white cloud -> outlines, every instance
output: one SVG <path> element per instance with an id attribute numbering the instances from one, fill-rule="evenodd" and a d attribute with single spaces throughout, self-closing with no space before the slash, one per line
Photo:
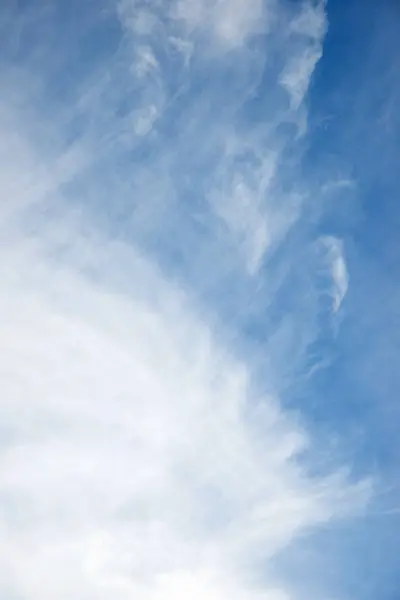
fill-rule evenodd
<path id="1" fill-rule="evenodd" d="M 281 84 L 289 93 L 291 100 L 291 105 L 293 109 L 297 109 L 301 104 L 308 89 L 310 78 L 318 61 L 321 57 L 321 48 L 306 48 L 302 55 L 291 59 L 283 71 L 281 77 Z"/>
<path id="2" fill-rule="evenodd" d="M 271 557 L 307 529 L 332 518 L 341 507 L 337 494 L 347 495 L 345 480 L 311 480 L 295 458 L 308 442 L 306 433 L 281 411 L 275 399 L 254 397 L 247 365 L 240 364 L 218 344 L 213 333 L 145 262 L 139 269 L 133 261 L 128 274 L 142 293 L 128 296 L 92 283 L 66 265 L 50 266 L 39 252 L 16 239 L 12 250 L 6 247 L 7 264 L 2 263 L 1 338 L 2 424 L 8 428 L 9 443 L 3 444 L 0 483 L 3 501 L 3 557 L 17 591 L 26 599 L 67 598 L 79 588 L 80 598 L 110 597 L 179 598 L 193 590 L 220 599 L 285 597 L 283 592 L 251 591 L 245 580 L 251 575 L 246 566 L 252 556 Z M 349 489 L 346 505 L 361 501 L 364 492 Z M 80 243 L 71 231 L 71 243 Z"/>
<path id="3" fill-rule="evenodd" d="M 274 180 L 277 173 L 277 164 L 279 157 L 278 151 L 265 152 L 265 156 L 256 157 L 257 148 L 250 147 L 251 162 L 256 163 L 249 167 L 244 160 L 240 165 L 241 153 L 245 154 L 243 146 L 236 153 L 228 149 L 227 154 L 221 162 L 223 167 L 219 175 L 210 199 L 215 213 L 222 219 L 236 242 L 239 254 L 243 259 L 248 273 L 253 276 L 258 272 L 266 255 L 277 247 L 298 217 L 300 206 L 300 202 L 281 197 L 273 188 Z"/>
<path id="4" fill-rule="evenodd" d="M 221 44 L 225 50 L 242 46 L 249 36 L 263 32 L 267 29 L 269 15 L 267 10 L 268 4 L 260 0 L 208 0 L 177 0 L 173 6 L 173 14 L 177 20 L 185 25 L 191 31 L 196 29 L 205 32 L 207 36 L 215 36 L 215 41 Z"/>
<path id="5" fill-rule="evenodd" d="M 322 241 L 327 251 L 327 258 L 330 268 L 332 280 L 332 291 L 333 307 L 334 313 L 338 311 L 347 292 L 349 283 L 349 278 L 342 241 L 332 236 L 325 236 Z"/>
<path id="6" fill-rule="evenodd" d="M 269 1 L 257 0 L 174 0 L 170 3 L 163 3 L 156 0 L 118 0 L 118 10 L 122 23 L 137 35 L 159 34 L 163 19 L 174 20 L 168 24 L 177 27 L 183 36 L 204 36 L 223 51 L 227 51 L 243 46 L 249 37 L 265 32 L 269 26 L 270 7 L 273 3 Z"/>
<path id="7" fill-rule="evenodd" d="M 326 26 L 324 3 L 304 2 L 290 11 L 279 3 L 256 0 L 251 2 L 216 0 L 177 0 L 169 4 L 131 0 L 121 0 L 118 4 L 120 17 L 133 47 L 131 71 L 134 75 L 145 72 L 147 77 L 140 78 L 143 102 L 132 112 L 128 124 L 139 137 L 147 135 L 181 95 L 196 89 L 196 71 L 191 62 L 194 55 L 198 64 L 209 73 L 203 88 L 197 91 L 179 116 L 181 124 L 179 132 L 161 161 L 170 170 L 171 164 L 180 171 L 187 147 L 193 152 L 193 141 L 196 137 L 197 156 L 213 156 L 214 165 L 206 180 L 208 187 L 204 192 L 216 217 L 224 222 L 247 273 L 254 276 L 263 262 L 264 257 L 282 241 L 300 214 L 299 193 L 281 193 L 275 184 L 280 175 L 281 159 L 288 141 L 278 133 L 279 125 L 290 123 L 304 134 L 306 127 L 302 107 L 314 69 L 321 55 Z M 258 94 L 257 87 L 266 71 L 272 67 L 269 53 L 283 54 L 284 59 L 282 72 L 273 75 L 264 85 L 269 90 L 265 97 L 262 118 L 257 118 L 245 128 L 237 123 L 237 114 L 251 97 Z M 172 91 L 171 84 L 156 58 L 159 53 L 172 59 L 177 88 Z M 276 112 L 272 99 L 283 85 L 290 97 L 289 106 Z M 263 33 L 265 48 L 246 44 L 251 37 Z M 221 88 L 220 77 L 230 77 L 225 90 Z M 186 177 L 196 178 L 196 173 L 187 173 Z M 141 190 L 140 195 L 148 197 L 147 190 Z M 270 43 L 267 32 L 273 33 Z M 181 62 L 174 54 L 181 53 Z"/>
<path id="8" fill-rule="evenodd" d="M 290 35 L 293 39 L 294 49 L 294 53 L 288 60 L 282 72 L 280 81 L 282 86 L 286 89 L 289 94 L 292 108 L 296 110 L 299 108 L 307 92 L 311 77 L 318 62 L 322 55 L 322 44 L 326 31 L 325 2 L 322 1 L 316 4 L 309 2 L 302 2 L 299 15 L 295 17 L 289 26 Z"/>
<path id="9" fill-rule="evenodd" d="M 188 262 L 197 279 L 218 278 L 224 267 L 224 252 L 235 269 L 242 260 L 248 272 L 256 276 L 265 252 L 282 241 L 297 215 L 297 209 L 274 192 L 281 147 L 276 128 L 282 121 L 266 114 L 261 136 L 254 133 L 256 126 L 238 126 L 237 113 L 249 92 L 240 78 L 254 56 L 246 52 L 240 65 L 237 95 L 221 90 L 218 74 L 206 84 L 207 92 L 194 94 L 175 118 L 180 120 L 176 135 L 164 140 L 157 127 L 179 93 L 192 85 L 191 60 L 195 51 L 193 27 L 201 28 L 222 54 L 241 49 L 264 15 L 264 4 L 237 2 L 234 8 L 226 2 L 178 4 L 188 29 L 173 24 L 166 32 L 162 3 L 119 2 L 127 38 L 107 64 L 107 74 L 78 86 L 69 115 L 86 119 L 86 131 L 68 146 L 69 126 L 56 110 L 50 118 L 39 109 L 25 112 L 6 100 L 2 108 L 0 190 L 10 205 L 0 211 L 0 278 L 2 289 L 0 301 L 1 460 L 0 481 L 0 593 L 28 600 L 139 598 L 145 600 L 207 598 L 218 600 L 284 600 L 303 596 L 290 590 L 290 582 L 267 575 L 260 581 L 259 564 L 266 564 L 299 537 L 362 505 L 368 494 L 367 485 L 353 485 L 346 475 L 310 476 L 303 452 L 307 449 L 312 467 L 312 443 L 304 426 L 282 408 L 277 397 L 259 393 L 254 381 L 252 359 L 239 359 L 237 349 L 227 343 L 206 306 L 199 304 L 183 276 L 173 279 L 161 268 L 163 251 L 203 252 L 210 246 L 216 249 L 211 259 Z M 175 90 L 159 57 L 171 41 L 183 53 L 174 75 L 179 80 Z M 332 266 L 338 304 L 345 291 L 336 246 L 331 242 Z M 145 160 L 131 154 L 153 131 L 155 141 Z M 206 223 L 207 238 L 195 245 L 195 222 Z M 26 91 L 20 80 L 9 87 L 21 99 Z M 190 205 L 185 195 L 195 187 L 201 190 Z M 109 212 L 107 226 L 102 229 L 100 215 Z M 125 243 L 117 237 L 128 221 Z M 211 56 L 206 51 L 196 58 L 207 63 Z M 307 28 L 300 18 L 297 27 L 302 36 Z M 228 233 L 221 234 L 215 222 L 223 222 Z"/>

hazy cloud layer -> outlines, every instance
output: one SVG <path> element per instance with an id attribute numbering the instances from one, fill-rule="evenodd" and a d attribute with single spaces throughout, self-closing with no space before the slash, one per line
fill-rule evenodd
<path id="1" fill-rule="evenodd" d="M 327 28 L 323 3 L 289 2 L 178 0 L 170 2 L 122 0 L 117 2 L 28 5 L 24 10 L 0 9 L 4 51 L 1 75 L 0 127 L 1 337 L 0 592 L 5 599 L 104 598 L 247 600 L 281 600 L 306 598 L 306 585 L 294 590 L 289 575 L 274 574 L 271 561 L 302 536 L 364 507 L 369 495 L 368 482 L 354 482 L 348 469 L 329 472 L 322 466 L 304 421 L 283 406 L 278 390 L 289 388 L 294 369 L 305 364 L 309 345 L 317 338 L 321 297 L 328 292 L 330 321 L 341 308 L 349 283 L 343 242 L 336 237 L 304 236 L 303 215 L 310 205 L 307 186 L 296 178 L 301 139 L 307 135 L 306 95 Z M 260 381 L 259 355 L 248 352 L 242 326 L 249 314 L 265 323 L 261 347 L 266 364 Z"/>

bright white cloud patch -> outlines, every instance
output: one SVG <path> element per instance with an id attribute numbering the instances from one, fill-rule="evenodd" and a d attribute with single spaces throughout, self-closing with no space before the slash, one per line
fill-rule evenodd
<path id="1" fill-rule="evenodd" d="M 305 432 L 281 411 L 275 398 L 253 396 L 249 370 L 220 347 L 209 328 L 195 317 L 180 297 L 145 263 L 131 260 L 129 273 L 140 292 L 126 297 L 91 281 L 64 265 L 50 266 L 34 246 L 15 238 L 3 251 L 8 263 L 2 266 L 1 359 L 3 444 L 0 482 L 2 493 L 2 556 L 8 582 L 25 598 L 67 598 L 79 589 L 80 598 L 110 597 L 175 598 L 193 597 L 238 598 L 286 598 L 285 592 L 273 590 L 269 581 L 261 586 L 252 580 L 251 563 L 270 558 L 303 532 L 363 500 L 363 488 L 350 489 L 342 478 L 311 479 L 295 457 L 309 443 Z"/>
<path id="2" fill-rule="evenodd" d="M 114 5 L 107 17 L 122 26 L 118 45 L 86 75 L 76 74 L 67 106 L 50 94 L 54 65 L 48 38 L 37 42 L 38 61 L 6 66 L 21 77 L 3 77 L 7 88 L 0 120 L 0 182 L 3 204 L 0 213 L 0 330 L 1 433 L 0 504 L 0 593 L 6 600 L 95 599 L 186 600 L 297 600 L 304 596 L 287 581 L 268 574 L 270 561 L 301 536 L 364 504 L 368 490 L 364 484 L 354 484 L 344 474 L 311 475 L 313 446 L 305 427 L 282 407 L 278 397 L 258 391 L 251 359 L 241 359 L 241 337 L 233 348 L 223 334 L 224 301 L 237 292 L 230 288 L 210 307 L 195 295 L 234 273 L 243 290 L 251 291 L 268 253 L 281 246 L 302 210 L 293 191 L 283 185 L 280 162 L 291 136 L 282 136 L 281 126 L 290 123 L 298 134 L 302 101 L 315 63 L 309 60 L 309 45 L 321 46 L 325 26 L 322 7 L 305 2 L 294 15 L 283 3 L 239 2 L 136 2 L 125 0 Z M 337 310 L 348 286 L 345 265 L 338 243 L 329 241 Z M 249 121 L 244 110 L 264 75 L 270 84 L 258 117 Z M 275 72 L 267 51 L 283 55 L 284 65 Z M 18 17 L 21 28 L 38 24 L 29 14 Z M 64 27 L 54 19 L 45 31 Z M 282 96 L 282 81 L 291 97 Z M 257 42 L 263 32 L 263 53 Z M 22 76 L 31 70 L 32 82 Z"/>

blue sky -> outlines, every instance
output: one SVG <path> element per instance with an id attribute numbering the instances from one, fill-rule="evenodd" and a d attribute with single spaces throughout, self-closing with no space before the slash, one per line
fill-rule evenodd
<path id="1" fill-rule="evenodd" d="M 98 0 L 44 1 L 5 2 L 0 9 L 0 282 L 0 383 L 0 593 L 5 600 L 91 599 L 191 600 L 342 600 L 396 599 L 400 590 L 398 548 L 400 531 L 398 323 L 397 243 L 399 172 L 396 161 L 399 148 L 398 8 L 396 1 L 349 0 Z"/>

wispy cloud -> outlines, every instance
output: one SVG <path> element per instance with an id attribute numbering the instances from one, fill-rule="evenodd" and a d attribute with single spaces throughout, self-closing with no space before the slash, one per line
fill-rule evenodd
<path id="1" fill-rule="evenodd" d="M 3 78 L 7 89 L 1 108 L 0 135 L 1 152 L 0 185 L 5 203 L 0 212 L 2 293 L 0 303 L 1 454 L 0 489 L 2 556 L 0 590 L 4 598 L 129 598 L 151 600 L 187 598 L 283 600 L 303 597 L 304 589 L 293 590 L 289 581 L 270 572 L 270 561 L 302 535 L 363 506 L 369 494 L 368 483 L 354 483 L 346 472 L 315 474 L 313 443 L 305 425 L 283 407 L 278 396 L 259 390 L 278 386 L 256 381 L 252 357 L 243 358 L 244 342 L 236 319 L 227 328 L 224 311 L 233 295 L 241 313 L 251 309 L 241 301 L 274 275 L 268 264 L 301 216 L 302 202 L 292 182 L 286 180 L 285 151 L 305 128 L 303 101 L 325 32 L 324 6 L 306 2 L 287 11 L 283 3 L 178 1 L 169 3 L 122 1 L 98 12 L 92 7 L 82 34 L 87 43 L 97 44 L 99 56 L 89 73 L 82 73 L 67 41 L 57 78 L 48 37 L 37 40 L 38 61 L 9 57 Z M 347 290 L 347 274 L 340 242 L 327 238 L 335 311 Z M 54 15 L 50 11 L 37 16 L 45 31 L 74 31 L 78 17 Z M 32 22 L 25 12 L 15 15 L 22 46 Z M 66 64 L 74 71 L 67 104 L 55 91 L 63 89 Z M 267 352 L 278 352 L 279 323 L 265 335 Z M 294 310 L 291 319 L 302 321 L 304 312 Z M 274 372 L 274 384 L 287 372 Z M 297 246 L 291 250 L 290 265 L 296 257 Z M 275 298 L 261 302 L 265 311 Z"/>
<path id="2" fill-rule="evenodd" d="M 308 3 L 303 4 L 300 14 L 293 19 L 289 26 L 289 34 L 295 38 L 294 50 L 295 50 L 285 66 L 281 75 L 281 82 L 290 95 L 292 107 L 296 109 L 300 106 L 308 89 L 310 78 L 314 70 L 317 63 L 322 55 L 322 44 L 324 36 L 326 32 L 327 24 L 325 16 L 325 3 L 321 2 L 316 4 Z"/>
<path id="3" fill-rule="evenodd" d="M 16 587 L 26 598 L 67 597 L 76 589 L 88 599 L 97 594 L 140 594 L 146 598 L 171 597 L 198 589 L 217 598 L 251 596 L 251 561 L 265 560 L 286 546 L 299 533 L 331 518 L 363 497 L 363 488 L 350 490 L 343 479 L 312 479 L 295 459 L 308 443 L 307 434 L 279 409 L 276 399 L 253 395 L 247 366 L 238 363 L 218 345 L 211 331 L 197 320 L 182 300 L 145 264 L 131 262 L 130 277 L 141 291 L 125 297 L 88 281 L 66 266 L 51 267 L 29 247 L 30 260 L 17 244 L 18 256 L 8 253 L 8 273 L 3 272 L 2 331 L 2 421 L 6 425 L 1 477 L 4 521 L 3 525 L 4 561 Z"/>
<path id="4" fill-rule="evenodd" d="M 349 278 L 343 248 L 343 242 L 329 235 L 322 240 L 327 252 L 327 259 L 330 266 L 331 274 L 332 288 L 333 310 L 337 312 L 347 292 L 349 282 Z"/>

